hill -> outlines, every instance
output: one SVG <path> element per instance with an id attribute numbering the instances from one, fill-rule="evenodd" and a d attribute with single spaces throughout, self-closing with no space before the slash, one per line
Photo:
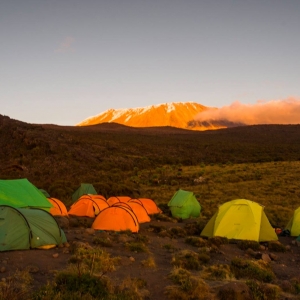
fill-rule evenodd
<path id="1" fill-rule="evenodd" d="M 170 127 L 136 128 L 110 123 L 81 127 L 73 126 L 59 126 L 48 124 L 34 125 L 15 120 L 0 115 L 0 175 L 1 179 L 26 177 L 36 185 L 47 190 L 62 199 L 68 199 L 81 182 L 89 182 L 95 184 L 103 194 L 127 194 L 131 195 L 139 188 L 132 178 L 139 172 L 146 171 L 154 173 L 156 169 L 161 168 L 167 165 L 179 170 L 183 166 L 202 166 L 225 164 L 258 163 L 278 161 L 298 161 L 300 157 L 300 125 L 267 125 L 247 126 L 201 132 L 186 130 Z"/>

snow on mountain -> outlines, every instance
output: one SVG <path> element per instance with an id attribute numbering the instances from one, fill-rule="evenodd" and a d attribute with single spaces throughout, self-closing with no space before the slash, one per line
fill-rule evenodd
<path id="1" fill-rule="evenodd" d="M 195 117 L 202 112 L 212 107 L 206 107 L 200 104 L 193 102 L 178 102 L 176 103 L 167 103 L 143 107 L 124 109 L 110 109 L 100 114 L 88 118 L 77 124 L 77 126 L 85 126 L 99 124 L 101 123 L 112 122 L 134 127 L 144 127 L 165 126 L 169 126 L 187 129 L 199 130 L 216 129 L 221 127 L 207 123 L 201 124 L 195 121 Z"/>

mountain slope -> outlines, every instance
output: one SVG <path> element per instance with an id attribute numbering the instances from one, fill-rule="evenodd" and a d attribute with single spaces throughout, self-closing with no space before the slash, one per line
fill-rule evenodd
<path id="1" fill-rule="evenodd" d="M 117 109 L 110 109 L 98 115 L 89 118 L 76 125 L 81 126 L 93 125 L 108 122 L 108 123 L 112 122 L 134 127 L 170 126 L 180 128 L 197 130 L 216 129 L 226 126 L 215 126 L 210 123 L 201 124 L 193 121 L 198 114 L 210 108 L 194 102 L 188 102 L 184 103 L 181 102 L 177 103 L 168 103 L 150 106 L 143 108 Z"/>

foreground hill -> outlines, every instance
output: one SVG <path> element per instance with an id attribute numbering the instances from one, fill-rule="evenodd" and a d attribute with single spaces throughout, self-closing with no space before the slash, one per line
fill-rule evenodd
<path id="1" fill-rule="evenodd" d="M 109 122 L 108 123 L 112 122 L 134 127 L 140 127 L 169 126 L 186 129 L 195 130 L 217 129 L 227 127 L 223 124 L 213 124 L 208 122 L 204 123 L 200 123 L 194 120 L 198 114 L 210 108 L 194 102 L 186 102 L 184 103 L 180 102 L 178 103 L 168 103 L 139 108 L 121 109 L 110 109 L 98 115 L 89 118 L 76 125 L 80 126 L 93 125 Z"/>

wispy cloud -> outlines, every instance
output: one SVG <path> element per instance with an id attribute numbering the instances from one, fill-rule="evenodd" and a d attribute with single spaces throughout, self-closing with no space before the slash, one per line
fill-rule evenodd
<path id="1" fill-rule="evenodd" d="M 248 125 L 263 124 L 300 124 L 300 98 L 290 97 L 282 100 L 273 100 L 268 102 L 261 100 L 254 104 L 243 104 L 237 101 L 228 106 L 225 106 L 218 109 L 212 109 L 198 114 L 195 119 L 200 122 L 211 121 L 220 121 L 224 120 L 235 123 L 240 123 Z"/>
<path id="2" fill-rule="evenodd" d="M 75 39 L 73 37 L 69 36 L 63 40 L 59 46 L 55 51 L 56 52 L 63 53 L 74 52 L 75 50 L 73 46 Z"/>

